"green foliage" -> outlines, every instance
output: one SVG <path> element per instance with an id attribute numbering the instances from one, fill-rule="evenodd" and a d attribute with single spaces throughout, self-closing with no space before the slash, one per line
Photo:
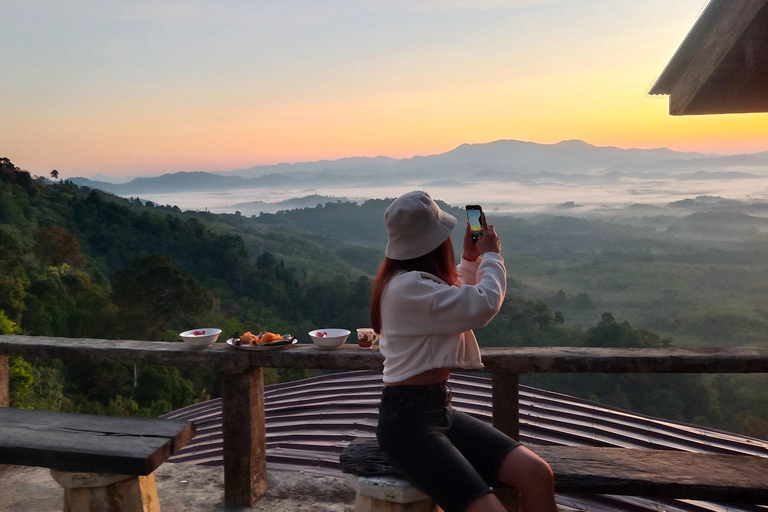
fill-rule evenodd
<path id="1" fill-rule="evenodd" d="M 22 359 L 17 357 L 9 357 L 9 368 L 10 404 L 13 407 L 23 408 L 23 403 L 25 399 L 30 392 L 34 383 L 34 370 L 31 365 Z"/>
<path id="2" fill-rule="evenodd" d="M 135 400 L 140 407 L 151 407 L 153 403 L 161 401 L 167 402 L 175 409 L 180 408 L 193 402 L 195 397 L 194 384 L 190 381 L 183 378 L 177 368 L 165 366 L 147 366 L 140 369 L 138 375 L 138 384 L 135 391 Z"/>
<path id="3" fill-rule="evenodd" d="M 46 362 L 35 361 L 32 366 L 34 380 L 31 391 L 24 401 L 24 406 L 30 408 L 36 409 L 57 410 L 64 410 L 70 406 L 69 400 L 64 396 L 63 389 L 63 383 L 60 370 L 60 363 L 51 364 Z"/>
<path id="4" fill-rule="evenodd" d="M 64 229 L 56 226 L 52 226 L 39 229 L 36 235 L 35 251 L 38 259 L 41 263 L 51 266 L 59 266 L 65 264 L 78 267 L 85 265 L 85 261 L 80 252 L 80 246 L 78 238 Z"/>
<path id="5" fill-rule="evenodd" d="M 228 333 L 267 330 L 296 333 L 322 325 L 343 325 L 351 329 L 366 324 L 370 280 L 356 275 L 325 280 L 322 273 L 291 267 L 264 248 L 304 253 L 306 234 L 260 233 L 238 218 L 237 228 L 246 230 L 250 246 L 257 240 L 267 241 L 254 253 L 238 233 L 230 232 L 220 218 L 181 213 L 178 208 L 146 207 L 139 201 L 126 201 L 64 182 L 46 186 L 5 159 L 0 159 L 0 310 L 0 331 L 55 336 L 178 340 L 178 332 L 193 326 L 217 325 Z M 20 407 L 39 407 L 105 414 L 156 416 L 220 393 L 219 372 L 159 367 L 139 367 L 110 363 L 29 361 L 13 359 L 13 402 Z M 336 251 L 353 261 L 364 252 L 372 261 L 372 250 L 316 245 L 317 268 L 348 269 Z M 305 370 L 268 370 L 266 380 L 276 382 L 307 377 Z M 303 311 L 303 304 L 311 304 L 311 313 Z M 329 309 L 324 300 L 336 301 Z"/>
<path id="6" fill-rule="evenodd" d="M 106 411 L 107 414 L 113 416 L 133 416 L 137 414 L 139 410 L 138 404 L 133 400 L 122 395 L 117 395 L 114 399 L 110 399 L 107 406 Z"/>
<path id="7" fill-rule="evenodd" d="M 601 320 L 596 327 L 591 328 L 587 330 L 583 344 L 586 346 L 605 347 L 644 348 L 658 347 L 665 344 L 658 335 L 642 329 L 633 329 L 627 320 L 619 324 L 610 313 L 603 313 Z"/>
<path id="8" fill-rule="evenodd" d="M 47 185 L 0 157 L 0 333 L 20 332 L 39 335 L 178 341 L 177 333 L 191 327 L 219 326 L 228 338 L 236 332 L 269 330 L 299 335 L 318 327 L 355 328 L 368 325 L 371 278 L 379 264 L 387 236 L 381 220 L 390 200 L 373 200 L 360 204 L 338 202 L 247 219 L 239 215 L 217 215 L 125 200 L 65 182 Z M 752 233 L 751 240 L 724 244 L 704 241 L 700 235 L 710 229 L 712 217 L 700 216 L 684 220 L 636 220 L 633 225 L 583 219 L 541 216 L 526 219 L 494 218 L 494 223 L 503 240 L 509 275 L 508 296 L 495 320 L 476 333 L 483 346 L 587 346 L 656 347 L 676 344 L 722 345 L 763 344 L 768 318 L 763 299 L 768 291 L 768 241 Z M 215 371 L 72 361 L 13 360 L 11 396 L 16 406 L 72 410 L 86 413 L 155 416 L 220 394 L 219 374 Z M 545 375 L 525 375 L 525 382 L 643 412 L 768 437 L 768 386 L 761 376 L 633 375 Z M 305 378 L 305 369 L 264 369 L 265 383 Z M 717 223 L 745 221 L 742 217 L 716 216 Z M 460 219 L 462 210 L 440 205 Z"/>
<path id="9" fill-rule="evenodd" d="M 75 270 L 65 263 L 60 267 L 46 267 L 32 275 L 25 297 L 25 311 L 22 327 L 27 333 L 38 335 L 81 337 L 112 337 L 108 335 L 115 330 L 117 322 L 116 309 L 109 296 L 109 292 L 103 287 L 93 282 L 90 275 L 85 272 Z"/>
<path id="10" fill-rule="evenodd" d="M 168 324 L 175 320 L 179 326 L 212 307 L 212 300 L 208 292 L 199 286 L 189 272 L 177 268 L 167 256 L 159 255 L 150 255 L 136 259 L 127 267 L 116 272 L 113 284 L 113 299 L 116 305 L 121 308 L 124 332 L 128 337 L 139 338 L 148 333 L 150 339 L 161 339 L 161 334 Z"/>
<path id="11" fill-rule="evenodd" d="M 7 334 L 15 334 L 19 333 L 19 329 L 15 322 L 11 320 L 6 316 L 4 311 L 0 310 L 0 335 Z"/>
<path id="12" fill-rule="evenodd" d="M 7 226 L 0 225 L 0 310 L 6 313 L 14 322 L 20 323 L 25 307 L 25 292 L 24 281 L 27 275 L 24 271 L 25 261 L 25 251 L 21 240 L 14 230 Z"/>

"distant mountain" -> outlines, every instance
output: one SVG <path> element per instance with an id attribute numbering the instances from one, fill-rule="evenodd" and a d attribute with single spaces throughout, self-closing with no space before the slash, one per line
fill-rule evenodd
<path id="1" fill-rule="evenodd" d="M 73 178 L 69 180 L 78 185 L 97 189 L 118 195 L 164 192 L 199 190 L 229 190 L 239 188 L 244 188 L 247 181 L 243 178 L 234 176 L 228 177 L 202 172 L 177 172 L 179 173 L 166 174 L 156 177 L 147 177 L 137 178 L 126 183 L 119 184 L 95 181 L 84 178 Z"/>
<path id="2" fill-rule="evenodd" d="M 289 210 L 303 208 L 311 208 L 331 202 L 354 202 L 349 198 L 314 194 L 307 196 L 294 198 L 282 201 L 272 203 L 259 200 L 246 202 L 237 203 L 231 206 L 245 216 L 258 215 L 262 213 L 275 213 L 282 210 Z"/>
<path id="3" fill-rule="evenodd" d="M 579 140 L 564 141 L 554 144 L 544 144 L 512 140 L 501 140 L 488 143 L 463 144 L 445 153 L 404 159 L 356 157 L 330 161 L 263 166 L 218 173 L 228 176 L 254 177 L 269 173 L 317 172 L 344 171 L 343 175 L 368 176 L 382 172 L 412 172 L 417 170 L 443 177 L 460 177 L 481 172 L 494 171 L 508 173 L 535 173 L 547 171 L 560 172 L 581 172 L 606 168 L 623 163 L 654 163 L 660 160 L 676 158 L 683 160 L 712 156 L 699 153 L 686 153 L 673 151 L 666 148 L 650 149 L 624 149 L 613 147 L 598 147 Z"/>
<path id="4" fill-rule="evenodd" d="M 390 168 L 400 160 L 379 155 L 378 157 L 360 157 L 344 158 L 330 161 L 326 160 L 313 162 L 283 163 L 272 165 L 258 166 L 250 168 L 215 172 L 220 175 L 230 176 L 238 176 L 250 178 L 270 174 L 314 173 L 328 170 L 344 171 L 348 174 L 373 174 L 382 170 Z"/>
<path id="5" fill-rule="evenodd" d="M 768 153 L 727 157 L 674 151 L 665 148 L 647 149 L 628 149 L 594 146 L 579 140 L 570 140 L 552 144 L 543 144 L 513 140 L 501 140 L 482 144 L 463 144 L 445 153 L 401 159 L 382 157 L 357 157 L 328 161 L 289 163 L 218 172 L 181 172 L 150 178 L 138 178 L 122 185 L 72 177 L 74 183 L 120 195 L 249 189 L 291 186 L 307 189 L 327 187 L 356 187 L 413 184 L 447 185 L 453 182 L 524 181 L 543 177 L 563 179 L 576 182 L 584 180 L 586 176 L 603 176 L 610 179 L 623 175 L 662 172 L 676 175 L 710 169 L 719 174 L 732 167 L 764 168 L 768 175 Z"/>
<path id="6" fill-rule="evenodd" d="M 689 171 L 693 169 L 710 169 L 715 168 L 722 169 L 736 167 L 759 167 L 768 168 L 768 153 L 763 154 L 747 155 L 719 156 L 687 159 L 673 158 L 661 160 L 652 163 L 626 162 L 618 164 L 606 169 L 606 173 L 615 172 L 645 173 L 650 172 L 676 172 Z"/>

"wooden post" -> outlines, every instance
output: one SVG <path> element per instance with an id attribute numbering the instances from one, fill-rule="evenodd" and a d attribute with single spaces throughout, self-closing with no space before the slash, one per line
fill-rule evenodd
<path id="1" fill-rule="evenodd" d="M 493 417 L 493 423 L 494 427 L 508 435 L 514 439 L 519 441 L 519 375 L 507 370 L 493 370 L 492 377 Z"/>
<path id="2" fill-rule="evenodd" d="M 0 356 L 0 407 L 8 407 L 10 404 L 10 400 L 9 367 L 8 356 Z"/>
<path id="3" fill-rule="evenodd" d="M 516 440 L 520 439 L 519 414 L 519 375 L 508 370 L 493 370 L 492 375 L 493 426 Z M 496 494 L 509 511 L 519 511 L 519 492 L 511 488 L 495 489 Z"/>
<path id="4" fill-rule="evenodd" d="M 223 451 L 225 482 L 225 505 L 252 507 L 267 492 L 265 419 L 264 404 L 263 368 L 255 367 L 240 373 L 222 373 L 222 417 Z"/>

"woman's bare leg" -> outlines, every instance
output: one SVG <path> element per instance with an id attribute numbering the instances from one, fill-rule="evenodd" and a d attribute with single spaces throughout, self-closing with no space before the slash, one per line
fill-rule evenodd
<path id="1" fill-rule="evenodd" d="M 518 446 L 510 452 L 504 460 L 499 471 L 498 479 L 520 491 L 520 512 L 557 512 L 554 493 L 554 479 L 552 471 L 549 465 L 532 451 L 522 446 Z"/>
<path id="2" fill-rule="evenodd" d="M 490 492 L 480 496 L 471 503 L 465 510 L 465 512 L 509 512 L 499 500 L 495 494 Z"/>

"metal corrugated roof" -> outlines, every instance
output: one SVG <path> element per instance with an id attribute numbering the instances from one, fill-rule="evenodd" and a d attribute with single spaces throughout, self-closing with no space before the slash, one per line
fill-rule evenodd
<path id="1" fill-rule="evenodd" d="M 359 371 L 333 374 L 265 387 L 267 466 L 269 470 L 303 472 L 328 476 L 341 476 L 339 456 L 348 443 L 358 437 L 374 437 L 378 418 L 378 406 L 383 385 L 380 372 Z M 731 433 L 642 415 L 562 394 L 520 385 L 520 403 L 521 441 L 528 445 L 570 445 L 683 450 L 697 452 L 768 456 L 768 442 Z M 195 421 L 197 436 L 170 461 L 222 466 L 222 439 L 221 398 L 185 407 L 163 417 Z M 580 509 L 624 511 L 671 510 L 687 511 L 766 510 L 756 506 L 735 508 L 688 500 L 661 501 L 631 497 L 558 495 L 558 503 Z M 453 407 L 489 422 L 492 417 L 491 379 L 454 373 L 450 381 Z"/>

